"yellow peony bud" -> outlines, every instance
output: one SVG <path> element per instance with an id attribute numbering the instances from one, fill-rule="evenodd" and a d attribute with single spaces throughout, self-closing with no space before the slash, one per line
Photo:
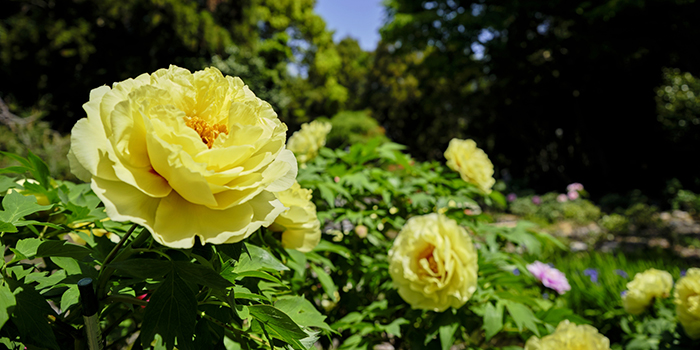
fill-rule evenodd
<path id="1" fill-rule="evenodd" d="M 255 96 L 241 79 L 223 75 L 215 67 L 192 73 L 175 65 L 155 72 L 92 90 L 89 101 L 83 106 L 88 116 L 76 122 L 71 134 L 71 148 L 68 155 L 72 172 L 80 179 L 91 182 L 91 188 L 104 203 L 108 216 L 114 221 L 131 221 L 148 229 L 158 243 L 175 248 L 191 248 L 196 236 L 204 243 L 222 244 L 241 241 L 262 226 L 269 226 L 285 208 L 273 193 L 286 190 L 295 182 L 297 163 L 292 152 L 285 148 L 287 126 L 280 121 L 270 105 Z"/>
<path id="2" fill-rule="evenodd" d="M 700 268 L 691 268 L 687 270 L 686 275 L 679 280 L 674 291 L 674 300 L 679 321 L 688 336 L 692 339 L 700 339 Z"/>
<path id="3" fill-rule="evenodd" d="M 637 273 L 632 281 L 627 284 L 627 293 L 622 297 L 624 310 L 633 315 L 641 314 L 653 302 L 654 298 L 665 298 L 669 297 L 673 284 L 672 276 L 667 272 L 651 268 L 642 273 Z"/>
<path id="4" fill-rule="evenodd" d="M 560 322 L 555 331 L 551 334 L 541 338 L 533 336 L 526 342 L 524 350 L 610 350 L 610 342 L 608 338 L 599 333 L 597 329 L 589 325 L 576 325 L 567 320 Z"/>
<path id="5" fill-rule="evenodd" d="M 414 308 L 438 311 L 443 311 L 449 307 L 459 308 L 467 302 L 477 288 L 478 255 L 469 234 L 453 220 L 443 215 L 435 213 L 410 218 L 397 236 L 389 253 L 389 271 L 394 284 L 402 298 Z"/>
<path id="6" fill-rule="evenodd" d="M 316 214 L 316 208 L 315 203 L 311 202 L 312 194 L 311 190 L 301 188 L 299 184 L 295 182 L 290 189 L 275 194 L 278 198 L 288 209 L 277 217 L 273 225 L 269 227 L 272 231 L 282 232 L 282 244 L 284 248 L 295 249 L 304 252 L 310 252 L 320 241 L 321 236 L 320 223 Z"/>
<path id="7" fill-rule="evenodd" d="M 478 148 L 473 140 L 469 139 L 468 140 L 452 139 L 444 155 L 447 160 L 447 166 L 453 170 L 458 172 L 464 181 L 475 185 L 485 193 L 490 193 L 492 186 L 496 183 L 493 177 L 494 171 L 493 165 L 484 151 Z"/>
<path id="8" fill-rule="evenodd" d="M 332 127 L 330 123 L 316 120 L 309 123 L 305 123 L 301 125 L 301 129 L 293 134 L 289 139 L 287 146 L 287 148 L 295 154 L 300 163 L 305 163 L 311 160 L 317 156 L 319 151 L 325 144 L 326 138 Z"/>

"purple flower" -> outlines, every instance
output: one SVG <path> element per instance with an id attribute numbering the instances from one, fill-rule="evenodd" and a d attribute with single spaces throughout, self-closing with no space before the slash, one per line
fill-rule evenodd
<path id="1" fill-rule="evenodd" d="M 517 276 L 521 275 L 520 274 L 520 272 L 518 268 L 516 268 L 512 270 L 512 273 Z"/>
<path id="2" fill-rule="evenodd" d="M 508 202 L 512 202 L 516 200 L 517 199 L 517 195 L 514 193 L 509 193 L 507 196 L 507 200 Z"/>
<path id="3" fill-rule="evenodd" d="M 584 188 L 582 184 L 578 183 L 572 183 L 567 186 L 567 191 L 570 192 L 575 192 L 582 191 Z"/>
<path id="4" fill-rule="evenodd" d="M 559 270 L 539 261 L 535 261 L 527 266 L 528 271 L 534 275 L 543 285 L 556 291 L 560 294 L 563 294 L 571 288 L 565 275 Z"/>
<path id="5" fill-rule="evenodd" d="M 533 196 L 532 199 L 532 203 L 534 203 L 536 205 L 540 205 L 541 203 L 542 202 L 540 197 L 538 196 Z"/>
<path id="6" fill-rule="evenodd" d="M 621 298 L 622 297 L 623 297 L 629 292 L 626 290 L 622 291 L 620 293 Z"/>
<path id="7" fill-rule="evenodd" d="M 558 202 L 562 203 L 568 201 L 568 198 L 566 194 L 559 194 L 556 199 Z"/>
<path id="8" fill-rule="evenodd" d="M 598 282 L 598 270 L 593 268 L 587 268 L 589 269 L 585 269 L 583 272 L 584 275 L 589 276 L 591 281 L 597 284 Z"/>
<path id="9" fill-rule="evenodd" d="M 567 193 L 567 195 L 568 199 L 573 201 L 579 198 L 579 193 L 576 191 L 571 191 Z"/>
<path id="10" fill-rule="evenodd" d="M 629 276 L 625 271 L 618 269 L 617 270 L 616 268 L 615 273 L 624 278 L 629 278 Z"/>
<path id="11" fill-rule="evenodd" d="M 685 269 L 680 271 L 680 276 L 682 277 L 686 276 L 686 272 L 687 272 Z"/>

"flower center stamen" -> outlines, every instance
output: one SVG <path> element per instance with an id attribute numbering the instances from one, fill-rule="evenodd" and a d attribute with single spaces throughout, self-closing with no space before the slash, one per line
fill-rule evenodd
<path id="1" fill-rule="evenodd" d="M 429 244 L 422 252 L 418 254 L 418 261 L 420 262 L 421 260 L 426 259 L 428 263 L 428 266 L 433 273 L 436 274 L 439 272 L 438 265 L 435 259 L 433 253 L 435 248 L 436 247 L 431 244 Z"/>
<path id="2" fill-rule="evenodd" d="M 187 126 L 194 130 L 200 135 L 202 142 L 206 144 L 210 150 L 216 138 L 222 133 L 228 134 L 228 130 L 226 125 L 220 124 L 215 124 L 211 125 L 205 121 L 195 116 L 195 117 L 185 116 L 186 127 Z"/>

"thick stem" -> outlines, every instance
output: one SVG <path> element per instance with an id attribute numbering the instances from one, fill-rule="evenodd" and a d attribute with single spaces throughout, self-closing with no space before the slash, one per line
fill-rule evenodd
<path id="1" fill-rule="evenodd" d="M 105 289 L 110 277 L 115 270 L 107 265 L 114 260 L 118 256 L 119 260 L 125 259 L 134 251 L 127 252 L 127 255 L 118 254 L 119 250 L 124 244 L 124 243 L 133 232 L 137 226 L 135 223 L 110 253 L 104 261 L 103 263 L 98 277 L 96 294 L 98 299 L 103 299 L 106 293 Z M 143 229 L 140 233 L 131 243 L 128 247 L 141 245 L 150 235 L 150 231 Z"/>
<path id="2" fill-rule="evenodd" d="M 105 259 L 102 265 L 104 266 L 110 263 L 114 258 L 120 249 L 133 232 L 137 227 L 138 225 L 134 224 L 127 232 L 118 243 L 110 252 L 106 258 Z"/>

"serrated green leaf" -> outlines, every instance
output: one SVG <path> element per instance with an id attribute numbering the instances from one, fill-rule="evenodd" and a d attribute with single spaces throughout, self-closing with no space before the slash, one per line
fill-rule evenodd
<path id="1" fill-rule="evenodd" d="M 322 268 L 314 264 L 310 264 L 311 268 L 317 274 L 320 284 L 321 282 L 322 287 L 326 293 L 333 302 L 338 302 L 338 296 L 337 287 L 330 276 Z"/>
<path id="2" fill-rule="evenodd" d="M 198 264 L 187 261 L 175 261 L 173 264 L 177 272 L 183 279 L 203 285 L 213 289 L 225 289 L 234 285 L 212 269 Z"/>
<path id="3" fill-rule="evenodd" d="M 518 327 L 518 330 L 522 332 L 523 326 L 535 333 L 539 337 L 539 332 L 536 324 L 541 322 L 532 312 L 528 307 L 520 303 L 509 300 L 502 300 L 504 303 L 506 308 Z"/>
<path id="4" fill-rule="evenodd" d="M 251 316 L 265 326 L 266 330 L 274 337 L 284 341 L 291 345 L 295 349 L 302 350 L 306 350 L 300 340 L 308 337 L 307 333 L 302 330 L 289 316 L 280 310 L 272 306 L 266 305 L 252 305 L 248 307 Z"/>
<path id="5" fill-rule="evenodd" d="M 25 342 L 51 349 L 59 349 L 55 336 L 48 322 L 47 315 L 54 315 L 53 310 L 42 296 L 38 293 L 29 285 L 17 283 L 13 292 L 16 300 L 16 304 L 11 319 L 19 331 L 21 339 Z"/>
<path id="6" fill-rule="evenodd" d="M 3 326 L 9 319 L 10 314 L 9 313 L 16 304 L 15 296 L 9 288 L 9 287 L 4 284 L 0 284 L 0 330 Z"/>
<path id="7" fill-rule="evenodd" d="M 290 296 L 286 297 L 282 297 L 275 302 L 274 306 L 286 313 L 297 324 L 304 327 L 316 327 L 323 330 L 328 333 L 333 331 L 328 324 L 324 322 L 326 316 L 322 315 L 311 303 L 303 297 L 299 296 Z"/>
<path id="8" fill-rule="evenodd" d="M 486 340 L 488 341 L 502 329 L 503 325 L 503 317 L 504 309 L 503 304 L 499 302 L 494 306 L 493 304 L 489 303 L 486 304 L 485 312 L 483 318 L 483 323 L 482 327 L 485 331 Z"/>
<path id="9" fill-rule="evenodd" d="M 150 300 L 145 310 L 142 326 L 142 334 L 141 339 L 144 346 L 150 345 L 156 334 L 160 334 L 168 350 L 174 347 L 176 337 L 178 341 L 178 349 L 185 350 L 192 349 L 192 340 L 196 324 L 197 301 L 193 292 L 181 278 L 175 273 L 169 273 L 151 296 Z"/>
<path id="10" fill-rule="evenodd" d="M 3 198 L 2 203 L 4 210 L 0 210 L 0 221 L 8 223 L 14 224 L 24 217 L 37 212 L 49 209 L 53 206 L 50 205 L 46 206 L 37 204 L 37 200 L 35 196 L 25 196 L 15 191 L 12 191 Z"/>
<path id="11" fill-rule="evenodd" d="M 245 246 L 250 255 L 246 254 L 241 254 L 240 259 L 233 269 L 233 272 L 238 273 L 254 270 L 264 269 L 268 269 L 276 271 L 285 271 L 290 269 L 288 268 L 266 250 L 254 245 L 246 243 Z"/>

